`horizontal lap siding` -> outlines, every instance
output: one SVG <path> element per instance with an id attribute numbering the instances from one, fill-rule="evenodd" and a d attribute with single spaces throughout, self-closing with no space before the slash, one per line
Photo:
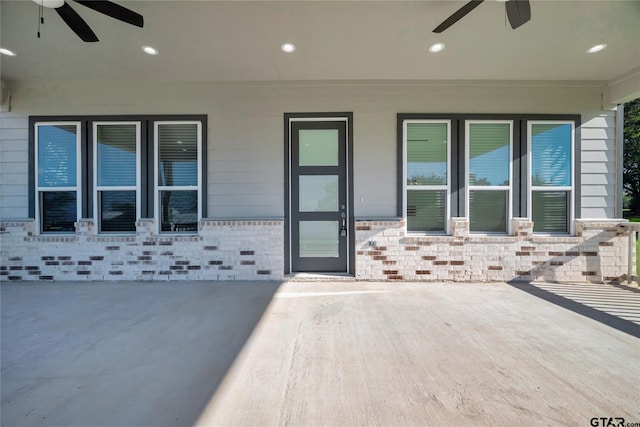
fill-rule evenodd
<path id="1" fill-rule="evenodd" d="M 259 216 L 270 217 L 281 217 L 284 205 L 283 192 L 284 183 L 282 142 L 283 138 L 282 123 L 282 112 L 266 109 L 262 112 L 247 112 L 243 115 L 231 109 L 220 118 L 209 117 L 208 178 L 208 217 L 229 217 L 242 218 Z M 237 93 L 232 104 L 240 103 L 246 98 L 247 105 L 265 102 L 258 100 L 252 103 L 250 99 L 254 92 L 250 90 L 246 93 Z"/>
<path id="2" fill-rule="evenodd" d="M 581 216 L 589 218 L 613 218 L 616 198 L 615 141 L 615 111 L 600 112 L 601 88 L 594 85 L 514 84 L 430 83 L 338 82 L 217 84 L 213 83 L 101 82 L 49 83 L 12 83 L 12 93 L 24 101 L 14 107 L 14 113 L 3 114 L 0 138 L 0 217 L 5 218 L 26 218 L 28 214 L 28 115 L 208 114 L 208 217 L 282 217 L 284 213 L 284 146 L 283 114 L 287 112 L 336 112 L 352 111 L 354 115 L 354 212 L 355 216 L 390 217 L 396 216 L 396 114 L 401 113 L 477 113 L 582 114 Z"/>
<path id="3" fill-rule="evenodd" d="M 616 153 L 615 149 L 616 119 L 615 111 L 600 111 L 583 115 L 581 131 L 581 218 L 614 218 L 617 199 L 620 196 L 616 187 Z"/>
<path id="4" fill-rule="evenodd" d="M 3 112 L 0 118 L 0 218 L 4 219 L 21 218 L 26 218 L 28 214 L 28 116 Z"/>

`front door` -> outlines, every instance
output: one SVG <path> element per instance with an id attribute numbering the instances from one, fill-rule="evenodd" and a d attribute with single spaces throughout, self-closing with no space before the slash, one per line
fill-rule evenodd
<path id="1" fill-rule="evenodd" d="M 331 272 L 344 273 L 349 272 L 349 249 L 351 216 L 348 189 L 348 165 L 347 120 L 333 119 L 321 120 L 291 119 L 289 123 L 289 222 L 289 240 L 290 272 Z"/>

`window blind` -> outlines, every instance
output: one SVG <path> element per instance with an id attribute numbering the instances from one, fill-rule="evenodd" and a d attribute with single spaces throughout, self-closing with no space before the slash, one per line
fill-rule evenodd
<path id="1" fill-rule="evenodd" d="M 136 218 L 136 191 L 111 191 L 103 191 L 99 192 L 99 203 L 100 209 L 99 216 L 101 232 L 136 232 L 135 224 Z"/>
<path id="2" fill-rule="evenodd" d="M 78 217 L 78 198 L 77 194 L 78 176 L 78 124 L 61 124 L 55 125 L 44 124 L 36 126 L 37 138 L 37 193 L 38 211 L 40 218 L 41 232 L 75 232 L 75 222 Z"/>
<path id="3" fill-rule="evenodd" d="M 571 173 L 571 124 L 532 124 L 532 142 L 531 146 L 532 166 L 532 186 L 572 186 Z"/>
<path id="4" fill-rule="evenodd" d="M 407 126 L 407 185 L 447 185 L 447 149 L 448 135 L 446 123 L 412 123 Z"/>
<path id="5" fill-rule="evenodd" d="M 102 125 L 97 125 L 97 154 L 98 158 L 97 167 L 97 186 L 136 186 L 136 143 L 137 137 L 135 124 L 114 124 Z"/>
<path id="6" fill-rule="evenodd" d="M 531 171 L 531 214 L 534 225 L 533 231 L 544 233 L 569 233 L 570 202 L 573 189 L 572 168 L 573 125 L 569 123 L 532 123 L 530 127 Z"/>
<path id="7" fill-rule="evenodd" d="M 198 129 L 196 124 L 162 124 L 158 126 L 159 186 L 198 186 L 197 174 L 198 168 Z"/>
<path id="8" fill-rule="evenodd" d="M 136 231 L 135 223 L 137 218 L 137 171 L 138 155 L 137 151 L 138 127 L 135 123 L 100 123 L 95 125 L 96 151 L 96 190 L 98 225 L 100 232 L 109 232 L 132 233 Z"/>
<path id="9" fill-rule="evenodd" d="M 38 186 L 51 188 L 56 187 L 75 187 L 77 184 L 77 125 L 42 125 L 38 127 Z"/>
<path id="10" fill-rule="evenodd" d="M 197 191 L 161 191 L 161 231 L 197 231 L 197 222 L 198 218 L 197 214 L 198 202 L 198 198 Z"/>
<path id="11" fill-rule="evenodd" d="M 77 219 L 77 191 L 46 191 L 40 193 L 41 228 L 43 232 L 75 232 L 75 223 Z"/>
<path id="12" fill-rule="evenodd" d="M 413 190 L 407 192 L 407 229 L 411 232 L 445 232 L 445 213 L 446 191 L 442 190 Z"/>
<path id="13" fill-rule="evenodd" d="M 474 232 L 495 233 L 506 233 L 508 229 L 509 213 L 510 174 L 511 150 L 510 146 L 511 136 L 511 123 L 468 123 L 468 170 L 470 231 Z"/>
<path id="14" fill-rule="evenodd" d="M 449 122 L 411 122 L 406 124 L 406 182 L 407 188 L 406 197 L 407 209 L 406 207 L 407 227 L 409 232 L 429 232 L 442 233 L 446 231 L 448 181 Z"/>
<path id="15" fill-rule="evenodd" d="M 482 191 L 472 190 L 469 195 L 470 207 L 470 231 L 475 232 L 491 232 L 507 233 L 508 204 L 508 192 L 505 190 L 500 190 Z"/>
<path id="16" fill-rule="evenodd" d="M 568 232 L 568 192 L 564 191 L 533 191 L 532 196 L 532 219 L 534 223 L 534 232 L 552 233 L 556 233 L 560 232 L 564 233 Z"/>
<path id="17" fill-rule="evenodd" d="M 508 186 L 510 181 L 509 177 L 510 153 L 510 140 L 511 126 L 507 123 L 471 123 L 469 126 L 469 185 L 476 186 Z"/>

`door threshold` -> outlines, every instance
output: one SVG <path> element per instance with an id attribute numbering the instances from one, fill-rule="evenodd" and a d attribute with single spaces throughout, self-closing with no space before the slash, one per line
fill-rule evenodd
<path id="1" fill-rule="evenodd" d="M 303 281 L 355 281 L 355 278 L 352 274 L 339 272 L 316 272 L 312 273 L 308 272 L 295 272 L 284 276 L 284 280 L 294 282 L 298 281 L 302 282 Z"/>

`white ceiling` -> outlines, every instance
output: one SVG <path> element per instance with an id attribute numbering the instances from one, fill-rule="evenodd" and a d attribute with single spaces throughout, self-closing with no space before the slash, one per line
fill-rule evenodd
<path id="1" fill-rule="evenodd" d="M 433 34 L 432 29 L 467 1 L 175 1 L 115 1 L 145 16 L 145 26 L 141 29 L 110 18 L 71 1 L 71 5 L 89 24 L 100 39 L 98 43 L 83 43 L 51 9 L 45 9 L 45 22 L 38 40 L 38 6 L 30 0 L 1 0 L 0 46 L 16 51 L 17 57 L 0 57 L 2 80 L 136 80 L 203 81 L 352 80 L 458 80 L 588 80 L 609 81 L 640 66 L 640 1 L 622 0 L 598 1 L 577 0 L 565 1 L 531 0 L 532 21 L 513 31 L 506 21 L 504 3 L 488 0 L 442 34 Z M 292 54 L 284 54 L 279 47 L 285 41 L 294 42 L 298 49 Z M 430 54 L 427 47 L 436 42 L 444 42 L 447 48 L 439 54 Z M 585 49 L 598 43 L 607 43 L 609 48 L 588 56 Z M 161 52 L 157 57 L 148 56 L 141 51 L 141 45 L 152 45 Z"/>

